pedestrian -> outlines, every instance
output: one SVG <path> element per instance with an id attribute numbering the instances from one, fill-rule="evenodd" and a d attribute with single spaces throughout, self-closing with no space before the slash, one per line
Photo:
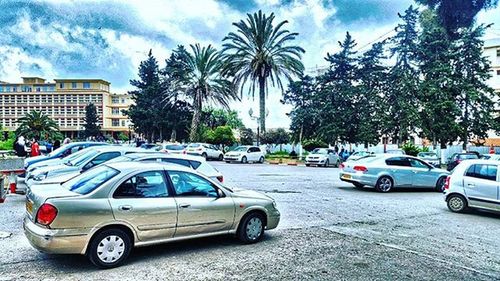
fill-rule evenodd
<path id="1" fill-rule="evenodd" d="M 19 136 L 19 137 L 16 143 L 17 143 L 16 148 L 17 146 L 16 152 L 17 156 L 22 157 L 26 157 L 27 155 L 25 147 L 25 140 L 23 136 Z"/>
<path id="2" fill-rule="evenodd" d="M 495 151 L 493 145 L 490 146 L 489 154 L 495 154 Z"/>
<path id="3" fill-rule="evenodd" d="M 53 146 L 53 150 L 54 150 L 58 149 L 61 145 L 60 140 L 55 140 Z"/>
<path id="4" fill-rule="evenodd" d="M 63 144 L 69 144 L 71 141 L 71 139 L 67 137 L 66 137 L 63 142 Z"/>
<path id="5" fill-rule="evenodd" d="M 38 143 L 36 139 L 33 139 L 31 146 L 31 155 L 32 157 L 37 156 L 41 155 L 40 154 L 39 144 Z"/>

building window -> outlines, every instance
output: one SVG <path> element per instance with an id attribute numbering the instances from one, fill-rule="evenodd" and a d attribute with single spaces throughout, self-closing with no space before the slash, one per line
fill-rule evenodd
<path id="1" fill-rule="evenodd" d="M 500 58 L 500 48 L 497 48 L 496 53 L 498 58 L 499 56 Z"/>
<path id="2" fill-rule="evenodd" d="M 500 75 L 500 69 L 495 72 L 497 73 L 495 74 Z"/>
<path id="3" fill-rule="evenodd" d="M 126 103 L 125 102 L 125 98 L 122 98 L 121 101 L 122 104 Z"/>
<path id="4" fill-rule="evenodd" d="M 77 83 L 76 82 L 72 82 L 72 89 L 76 89 L 77 87 Z"/>
<path id="5" fill-rule="evenodd" d="M 90 89 L 90 82 L 83 82 L 83 88 L 86 89 Z"/>
<path id="6" fill-rule="evenodd" d="M 13 86 L 12 90 L 13 88 L 13 92 L 17 92 L 17 86 Z"/>
<path id="7" fill-rule="evenodd" d="M 63 89 L 64 87 L 64 83 L 60 83 L 59 85 L 60 89 Z"/>
<path id="8" fill-rule="evenodd" d="M 117 97 L 112 97 L 112 104 L 118 104 L 119 102 L 119 98 Z"/>
<path id="9" fill-rule="evenodd" d="M 121 122 L 121 126 L 124 127 L 126 126 L 125 120 L 122 120 Z"/>
<path id="10" fill-rule="evenodd" d="M 53 92 L 54 90 L 55 92 L 55 86 L 49 86 L 49 90 Z"/>
<path id="11" fill-rule="evenodd" d="M 119 125 L 119 119 L 112 119 L 112 126 L 114 127 L 118 127 Z"/>
<path id="12" fill-rule="evenodd" d="M 112 114 L 114 115 L 118 115 L 120 112 L 119 108 L 112 108 Z"/>

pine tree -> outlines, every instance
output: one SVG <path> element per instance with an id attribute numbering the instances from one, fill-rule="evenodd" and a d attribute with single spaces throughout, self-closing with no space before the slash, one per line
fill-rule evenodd
<path id="1" fill-rule="evenodd" d="M 99 116 L 97 115 L 97 111 L 96 106 L 92 103 L 88 103 L 85 108 L 84 127 L 84 133 L 85 137 L 96 137 L 100 135 L 101 126 L 98 124 L 99 120 Z"/>

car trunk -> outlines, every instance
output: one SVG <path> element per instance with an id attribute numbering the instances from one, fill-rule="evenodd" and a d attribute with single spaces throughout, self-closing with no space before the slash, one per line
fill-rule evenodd
<path id="1" fill-rule="evenodd" d="M 49 185 L 35 186 L 26 194 L 26 209 L 28 216 L 31 221 L 35 222 L 35 218 L 39 207 L 49 199 L 52 198 L 71 197 L 80 196 L 80 194 L 70 191 L 65 188 L 59 184 L 47 184 Z"/>

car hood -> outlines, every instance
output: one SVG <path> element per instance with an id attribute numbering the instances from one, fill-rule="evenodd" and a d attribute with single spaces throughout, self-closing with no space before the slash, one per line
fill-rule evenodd
<path id="1" fill-rule="evenodd" d="M 45 172 L 53 174 L 60 174 L 67 173 L 80 170 L 79 167 L 75 166 L 70 166 L 63 164 L 59 164 L 61 165 L 50 166 L 40 167 L 40 168 L 36 170 L 36 174 L 45 173 Z"/>
<path id="2" fill-rule="evenodd" d="M 80 174 L 78 171 L 72 171 L 74 172 L 63 173 L 65 174 L 54 176 L 55 177 L 50 177 L 41 181 L 40 184 L 46 185 L 49 184 L 58 184 L 63 183 Z"/>
<path id="3" fill-rule="evenodd" d="M 30 165 L 30 169 L 34 168 L 38 169 L 42 167 L 55 165 L 59 165 L 64 162 L 59 158 L 54 158 L 56 159 L 49 159 Z"/>
<path id="4" fill-rule="evenodd" d="M 36 156 L 25 159 L 25 167 L 28 166 L 32 165 L 32 164 L 40 162 L 49 159 L 53 159 L 49 157 L 44 155 L 38 155 L 40 156 Z"/>
<path id="5" fill-rule="evenodd" d="M 274 200 L 270 197 L 262 193 L 256 191 L 243 189 L 235 188 L 231 190 L 233 190 L 233 197 L 244 198 L 255 199 L 268 200 L 272 201 Z"/>

